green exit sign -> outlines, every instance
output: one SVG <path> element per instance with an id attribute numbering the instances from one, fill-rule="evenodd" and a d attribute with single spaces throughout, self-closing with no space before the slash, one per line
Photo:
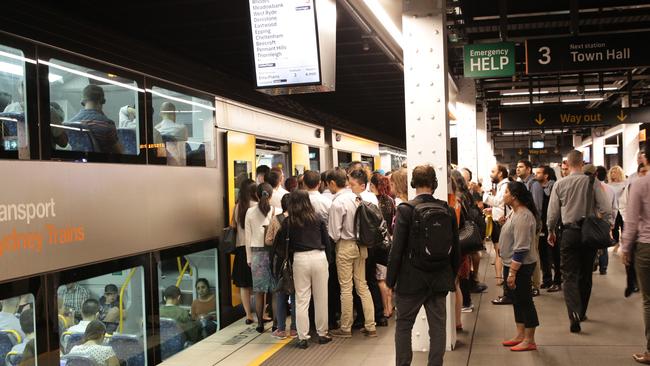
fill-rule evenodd
<path id="1" fill-rule="evenodd" d="M 496 77 L 506 77 L 514 75 L 515 71 L 515 45 L 511 41 L 491 44 L 473 44 L 464 46 L 464 76 L 477 78 Z"/>

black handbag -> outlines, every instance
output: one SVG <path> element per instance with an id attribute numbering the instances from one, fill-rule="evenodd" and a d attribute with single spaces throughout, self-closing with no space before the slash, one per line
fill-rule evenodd
<path id="1" fill-rule="evenodd" d="M 236 246 L 236 237 L 237 233 L 236 228 L 228 227 L 223 229 L 223 238 L 221 244 L 221 248 L 224 253 L 229 254 L 234 253 Z"/>
<path id="2" fill-rule="evenodd" d="M 480 251 L 484 249 L 483 242 L 478 226 L 473 222 L 469 220 L 465 220 L 464 224 L 459 230 L 459 243 L 460 249 L 462 254 L 465 254 Z"/>
<path id="3" fill-rule="evenodd" d="M 611 235 L 611 227 L 609 222 L 597 216 L 593 212 L 593 205 L 595 198 L 594 185 L 595 177 L 591 175 L 590 179 L 589 188 L 587 196 L 587 211 L 585 216 L 581 221 L 581 239 L 583 246 L 593 249 L 606 249 L 614 244 Z"/>
<path id="4" fill-rule="evenodd" d="M 286 229 L 285 244 L 285 254 L 279 269 L 279 272 L 276 285 L 274 289 L 275 292 L 281 292 L 287 294 L 293 294 L 295 290 L 294 284 L 293 271 L 292 264 L 290 259 L 289 246 L 290 239 L 289 234 L 289 228 L 288 225 Z"/>

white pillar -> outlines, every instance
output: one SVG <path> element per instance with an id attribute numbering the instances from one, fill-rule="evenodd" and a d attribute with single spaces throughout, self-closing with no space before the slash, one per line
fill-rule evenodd
<path id="1" fill-rule="evenodd" d="M 637 162 L 637 156 L 639 152 L 639 140 L 640 124 L 636 123 L 631 124 L 624 124 L 622 141 L 623 157 L 623 168 L 626 175 L 630 175 L 636 172 L 638 167 Z"/>
<path id="2" fill-rule="evenodd" d="M 596 166 L 604 165 L 604 145 L 605 139 L 603 136 L 597 137 L 592 133 L 592 150 L 591 163 Z"/>
<path id="3" fill-rule="evenodd" d="M 496 164 L 496 159 L 494 155 L 493 146 L 491 139 L 488 134 L 487 129 L 487 117 L 485 111 L 481 111 L 476 114 L 477 141 L 478 159 L 478 166 L 476 176 L 477 176 L 476 181 L 480 178 L 482 179 L 484 184 L 483 188 L 490 188 L 490 171 Z"/>
<path id="4" fill-rule="evenodd" d="M 456 102 L 457 119 L 456 124 L 458 147 L 458 168 L 467 168 L 471 170 L 475 176 L 478 176 L 478 169 L 477 126 L 476 99 L 476 89 L 474 80 L 464 78 L 459 81 L 459 91 Z"/>
<path id="5" fill-rule="evenodd" d="M 408 159 L 409 174 L 416 165 L 431 164 L 435 169 L 439 184 L 434 196 L 446 201 L 448 190 L 448 175 L 449 127 L 447 111 L 448 93 L 446 3 L 441 0 L 403 0 L 403 9 L 402 24 L 404 63 L 407 161 Z M 421 309 L 413 329 L 412 346 L 415 351 L 427 351 L 429 343 L 428 334 L 428 327 L 424 313 Z M 447 296 L 447 349 L 451 351 L 456 341 L 453 296 Z M 409 196 L 413 197 L 414 191 L 410 191 Z"/>

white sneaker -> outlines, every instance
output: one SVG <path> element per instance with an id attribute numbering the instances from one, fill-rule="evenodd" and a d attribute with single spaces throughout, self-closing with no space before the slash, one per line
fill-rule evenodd
<path id="1" fill-rule="evenodd" d="M 473 304 L 468 307 L 462 307 L 461 310 L 462 313 L 469 313 L 473 312 L 474 308 L 474 306 Z"/>

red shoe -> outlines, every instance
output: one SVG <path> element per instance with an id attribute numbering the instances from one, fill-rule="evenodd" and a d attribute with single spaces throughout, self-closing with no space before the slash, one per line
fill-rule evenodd
<path id="1" fill-rule="evenodd" d="M 522 342 L 524 341 L 522 340 L 507 340 L 502 342 L 502 345 L 506 347 L 511 347 L 516 346 Z"/>
<path id="2" fill-rule="evenodd" d="M 533 344 L 529 344 L 526 346 L 517 346 L 510 348 L 511 351 L 516 352 L 532 351 L 537 350 L 537 348 L 536 344 L 532 343 Z"/>

